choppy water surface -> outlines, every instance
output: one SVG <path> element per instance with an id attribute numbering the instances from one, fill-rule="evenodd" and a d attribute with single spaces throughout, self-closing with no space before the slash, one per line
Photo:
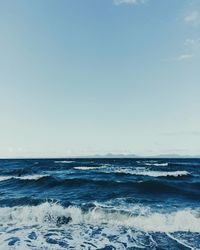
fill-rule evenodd
<path id="1" fill-rule="evenodd" d="M 118 249 L 200 249 L 200 159 L 72 159 L 34 159 L 30 160 L 0 160 L 0 250 L 13 249 L 78 249 L 94 249 L 109 250 Z"/>

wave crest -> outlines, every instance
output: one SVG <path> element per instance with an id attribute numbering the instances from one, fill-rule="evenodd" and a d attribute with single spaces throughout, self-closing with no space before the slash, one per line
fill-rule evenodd
<path id="1" fill-rule="evenodd" d="M 186 176 L 190 174 L 188 171 L 147 171 L 149 170 L 143 171 L 143 170 L 141 171 L 125 169 L 120 169 L 115 171 L 117 173 L 121 173 L 133 175 L 147 176 L 154 177 L 166 177 L 170 176 L 175 177 L 182 176 Z"/>
<path id="2" fill-rule="evenodd" d="M 103 165 L 99 166 L 84 166 L 74 167 L 74 169 L 79 170 L 87 170 L 85 171 L 90 170 L 96 170 L 104 168 L 107 168 L 107 165 Z"/>
<path id="3" fill-rule="evenodd" d="M 38 180 L 44 177 L 48 177 L 50 175 L 28 175 L 24 176 L 0 176 L 0 182 L 3 181 L 12 179 L 27 180 Z"/>
<path id="4" fill-rule="evenodd" d="M 200 214 L 197 210 L 187 209 L 169 213 L 165 213 L 153 212 L 144 207 L 139 207 L 140 214 L 135 214 L 133 206 L 133 213 L 127 213 L 121 210 L 99 207 L 98 206 L 84 213 L 79 207 L 71 206 L 65 208 L 56 203 L 45 202 L 37 206 L 23 206 L 9 208 L 9 207 L 0 208 L 0 220 L 2 224 L 32 225 L 39 224 L 39 225 L 57 223 L 59 218 L 63 217 L 72 219 L 70 223 L 72 224 L 87 224 L 98 225 L 100 226 L 106 224 L 111 226 L 116 225 L 135 228 L 134 229 L 145 231 L 162 232 L 172 232 L 181 231 L 200 232 Z"/>
<path id="5" fill-rule="evenodd" d="M 68 160 L 57 160 L 59 161 L 54 161 L 55 164 L 68 164 L 73 163 L 76 161 Z"/>

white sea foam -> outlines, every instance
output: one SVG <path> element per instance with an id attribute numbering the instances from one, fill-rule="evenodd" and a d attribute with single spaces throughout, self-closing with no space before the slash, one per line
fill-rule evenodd
<path id="1" fill-rule="evenodd" d="M 102 165 L 100 166 L 84 166 L 74 167 L 74 169 L 79 170 L 97 170 L 98 169 L 107 168 L 107 165 Z"/>
<path id="2" fill-rule="evenodd" d="M 121 173 L 135 175 L 147 176 L 156 177 L 161 177 L 174 176 L 172 177 L 184 176 L 189 175 L 189 172 L 187 171 L 152 171 L 148 170 L 144 171 L 144 170 L 141 171 L 129 169 L 118 169 L 114 171 L 117 173 Z"/>
<path id="3" fill-rule="evenodd" d="M 60 164 L 69 164 L 74 162 L 76 161 L 66 160 L 62 160 L 58 161 L 54 161 L 54 163 L 58 164 L 62 163 Z"/>
<path id="4" fill-rule="evenodd" d="M 157 166 L 168 166 L 168 163 L 155 163 L 152 165 Z"/>
<path id="5" fill-rule="evenodd" d="M 135 211 L 138 211 L 138 206 L 132 209 L 133 213 L 125 213 L 122 211 L 117 210 L 108 208 L 103 208 L 98 206 L 91 210 L 87 212 L 83 212 L 79 207 L 72 206 L 65 208 L 58 204 L 46 202 L 37 206 L 6 207 L 0 208 L 0 220 L 2 224 L 7 224 L 26 225 L 26 226 L 38 224 L 39 225 L 56 223 L 58 217 L 62 216 L 71 217 L 72 221 L 71 224 L 81 224 L 83 223 L 97 225 L 107 224 L 111 225 L 115 224 L 116 225 L 132 227 L 138 230 L 146 231 L 163 232 L 172 232 L 181 231 L 200 232 L 200 215 L 199 211 L 194 210 L 190 209 L 185 209 L 174 212 L 169 213 L 165 213 L 153 212 L 149 209 L 145 207 L 140 206 L 140 213 L 136 215 Z"/>
<path id="6" fill-rule="evenodd" d="M 168 163 L 162 163 L 148 162 L 143 163 L 148 166 L 168 166 Z"/>
<path id="7" fill-rule="evenodd" d="M 13 179 L 29 180 L 37 180 L 44 177 L 49 176 L 47 175 L 27 175 L 23 176 L 0 176 L 0 182 L 3 181 Z"/>
<path id="8" fill-rule="evenodd" d="M 48 175 L 26 175 L 28 176 L 15 177 L 16 179 L 27 180 L 37 180 L 42 178 L 45 177 L 50 176 Z"/>
<path id="9" fill-rule="evenodd" d="M 184 247 L 188 248 L 189 249 L 194 250 L 196 249 L 192 247 L 183 241 L 179 239 L 178 239 L 169 233 L 167 233 L 167 236 L 173 240 L 177 242 Z"/>
<path id="10" fill-rule="evenodd" d="M 161 177 L 174 176 L 172 177 L 184 176 L 189 175 L 189 172 L 185 171 L 142 171 L 144 172 L 139 172 L 136 174 L 141 175 L 155 177 Z"/>
<path id="11" fill-rule="evenodd" d="M 139 248 L 148 249 L 148 241 L 156 247 L 155 238 L 151 238 L 151 233 L 158 232 L 165 233 L 171 238 L 171 233 L 180 232 L 200 233 L 200 216 L 199 212 L 191 209 L 187 209 L 169 213 L 153 212 L 149 208 L 136 205 L 132 207 L 132 211 L 127 212 L 106 206 L 98 206 L 92 209 L 87 212 L 83 212 L 79 207 L 72 206 L 65 208 L 58 204 L 46 202 L 37 206 L 26 206 L 6 207 L 0 208 L 0 248 L 5 250 L 10 249 L 51 249 L 57 250 L 64 249 L 70 249 L 76 246 L 76 249 L 101 249 L 111 245 L 120 250 L 124 250 L 124 242 L 127 248 Z M 58 218 L 63 216 L 72 218 L 69 224 L 61 225 L 61 228 L 57 226 Z M 20 239 L 12 248 L 7 243 L 12 240 L 12 237 Z M 31 234 L 35 234 L 33 238 L 29 238 Z M 66 243 L 62 247 L 59 242 Z M 186 246 L 180 239 L 179 243 Z M 57 242 L 52 245 L 50 241 Z"/>
<path id="12" fill-rule="evenodd" d="M 0 176 L 0 182 L 3 181 L 13 178 L 12 176 Z"/>

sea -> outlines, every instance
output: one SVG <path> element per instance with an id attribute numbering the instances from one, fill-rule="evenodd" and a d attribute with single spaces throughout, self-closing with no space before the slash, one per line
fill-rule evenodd
<path id="1" fill-rule="evenodd" d="M 102 250 L 137 250 L 146 249 L 151 250 L 200 249 L 200 159 L 148 159 L 144 158 L 132 159 L 98 159 L 87 158 L 83 159 L 0 159 L 0 250 L 15 249 L 21 250 L 32 249 L 36 250 L 45 249 L 51 250 L 74 249 L 80 250 L 84 249 L 91 250 L 97 249 Z"/>

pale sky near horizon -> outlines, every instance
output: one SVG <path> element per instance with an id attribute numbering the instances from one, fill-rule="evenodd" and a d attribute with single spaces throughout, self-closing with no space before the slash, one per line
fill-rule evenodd
<path id="1" fill-rule="evenodd" d="M 102 154 L 110 152 L 115 153 L 130 153 L 143 155 L 166 154 L 170 153 L 196 155 L 200 153 L 200 0 L 168 0 L 164 1 L 154 0 L 47 0 L 0 0 L 0 7 L 0 157 L 43 156 L 64 156 Z"/>

